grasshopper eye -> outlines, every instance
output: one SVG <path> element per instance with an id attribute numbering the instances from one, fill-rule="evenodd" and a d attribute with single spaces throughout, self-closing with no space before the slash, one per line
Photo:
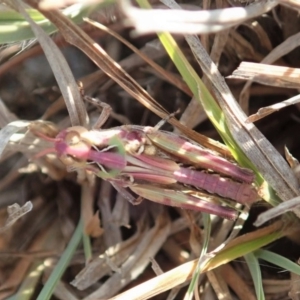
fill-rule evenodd
<path id="1" fill-rule="evenodd" d="M 65 141 L 67 144 L 71 146 L 71 145 L 75 145 L 80 143 L 81 141 L 81 137 L 79 133 L 75 131 L 71 131 L 67 133 L 65 137 Z"/>
<path id="2" fill-rule="evenodd" d="M 90 145 L 84 140 L 82 138 L 78 132 L 74 131 L 71 131 L 66 134 L 64 141 L 65 144 L 68 145 L 68 149 L 66 154 L 71 154 L 75 157 L 81 158 L 86 156 L 86 155 L 90 150 Z"/>

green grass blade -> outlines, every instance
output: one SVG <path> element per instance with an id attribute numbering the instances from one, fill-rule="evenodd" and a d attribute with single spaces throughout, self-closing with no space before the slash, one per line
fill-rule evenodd
<path id="1" fill-rule="evenodd" d="M 184 300 L 191 300 L 193 297 L 193 293 L 195 289 L 196 288 L 197 288 L 198 279 L 202 271 L 203 266 L 205 265 L 207 260 L 205 259 L 203 260 L 207 252 L 208 248 L 211 230 L 211 222 L 210 215 L 205 213 L 202 213 L 203 221 L 205 230 L 203 232 L 204 236 L 203 240 L 203 244 L 197 266 L 195 270 L 192 278 L 187 292 L 185 296 Z"/>
<path id="2" fill-rule="evenodd" d="M 82 220 L 80 220 L 75 231 L 64 252 L 54 268 L 51 274 L 39 295 L 37 299 L 38 300 L 47 300 L 51 297 L 56 285 L 60 279 L 64 272 L 68 266 L 71 259 L 80 242 L 82 238 L 82 233 L 83 229 Z"/>
<path id="3" fill-rule="evenodd" d="M 27 276 L 24 279 L 21 285 L 16 293 L 5 300 L 28 300 L 32 299 L 36 287 L 45 268 L 45 264 L 41 261 L 39 261 L 34 263 L 33 264 L 30 269 Z"/>
<path id="4" fill-rule="evenodd" d="M 0 11 L 0 44 L 3 44 L 22 41 L 35 38 L 30 26 L 26 20 L 18 13 L 10 10 L 6 10 L 4 11 Z M 66 16 L 70 18 L 73 22 L 78 24 L 83 22 L 83 18 L 88 16 L 90 12 L 100 8 L 115 1 L 107 0 L 99 4 L 87 6 L 85 5 L 74 5 L 67 8 L 62 11 Z M 50 34 L 57 32 L 57 28 L 47 19 L 40 13 L 37 10 L 31 9 L 26 10 L 32 19 L 46 32 Z"/>
<path id="5" fill-rule="evenodd" d="M 280 238 L 284 236 L 284 233 L 281 231 L 276 231 L 266 235 L 260 236 L 256 238 L 247 240 L 229 248 L 228 247 L 221 250 L 209 261 L 209 266 L 214 268 L 228 262 L 236 259 L 261 248 Z"/>
<path id="6" fill-rule="evenodd" d="M 258 260 L 253 253 L 250 253 L 244 256 L 250 271 L 253 281 L 255 287 L 256 295 L 257 299 L 263 300 L 265 299 L 264 294 L 262 283 L 262 280 L 261 273 Z"/>
<path id="7" fill-rule="evenodd" d="M 0 44 L 16 42 L 22 41 L 35 38 L 30 26 L 27 21 L 23 18 L 21 14 L 13 11 L 0 11 Z M 37 11 L 33 9 L 26 10 L 31 18 L 49 34 L 56 32 L 57 28 L 41 14 Z"/>
<path id="8" fill-rule="evenodd" d="M 86 263 L 90 261 L 92 258 L 92 249 L 90 236 L 86 233 L 86 225 L 88 221 L 86 216 L 84 212 L 85 210 L 84 208 L 89 206 L 85 203 L 92 201 L 92 193 L 90 192 L 91 188 L 91 186 L 86 183 L 82 185 L 81 194 L 81 218 L 83 223 L 82 238 L 83 247 L 85 258 Z"/>
<path id="9" fill-rule="evenodd" d="M 251 168 L 256 173 L 259 183 L 263 183 L 263 179 L 257 170 L 251 162 L 245 155 L 234 140 L 229 130 L 222 112 L 220 108 L 198 75 L 188 61 L 173 38 L 169 33 L 159 33 L 158 36 L 161 42 L 183 78 L 195 96 L 204 108 L 209 118 L 217 130 L 237 161 L 243 166 Z M 138 0 L 137 2 L 141 7 L 150 9 L 151 7 L 147 0 Z"/>
<path id="10" fill-rule="evenodd" d="M 92 257 L 92 250 L 90 237 L 84 233 L 83 232 L 82 236 L 84 252 L 85 256 L 86 262 L 90 261 Z"/>
<path id="11" fill-rule="evenodd" d="M 267 250 L 260 249 L 260 250 L 255 251 L 255 253 L 254 253 L 257 258 L 262 259 L 271 263 L 284 269 L 294 273 L 298 275 L 300 275 L 300 266 L 297 264 L 282 256 Z"/>
<path id="12" fill-rule="evenodd" d="M 211 221 L 210 214 L 204 213 L 202 213 L 202 216 L 204 228 L 203 235 L 202 248 L 200 256 L 201 257 L 207 253 L 208 248 L 211 235 Z"/>

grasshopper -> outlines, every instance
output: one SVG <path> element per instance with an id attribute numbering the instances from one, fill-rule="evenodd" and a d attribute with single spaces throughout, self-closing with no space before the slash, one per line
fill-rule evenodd
<path id="1" fill-rule="evenodd" d="M 71 127 L 61 131 L 55 138 L 50 138 L 40 135 L 53 143 L 53 147 L 46 152 L 55 152 L 61 161 L 67 166 L 69 170 L 84 169 L 108 181 L 126 198 L 135 204 L 135 197 L 128 192 L 128 188 L 141 197 L 162 204 L 205 212 L 230 219 L 236 219 L 238 213 L 234 209 L 207 201 L 207 191 L 211 196 L 216 195 L 247 205 L 249 205 L 258 199 L 256 189 L 252 186 L 255 176 L 251 170 L 242 168 L 183 136 L 178 135 L 170 132 L 159 130 L 159 126 L 154 127 L 146 127 L 134 125 L 125 125 L 109 129 L 95 129 L 89 130 L 80 126 Z M 101 121 L 97 123 L 101 125 L 108 119 L 110 108 L 105 104 L 101 103 L 103 110 L 99 118 Z M 84 97 L 91 102 L 96 102 L 94 98 Z"/>

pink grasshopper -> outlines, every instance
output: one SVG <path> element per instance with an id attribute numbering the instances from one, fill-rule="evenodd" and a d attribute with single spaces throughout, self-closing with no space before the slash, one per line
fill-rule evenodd
<path id="1" fill-rule="evenodd" d="M 243 204 L 250 204 L 257 200 L 257 193 L 252 184 L 255 176 L 251 170 L 242 168 L 183 137 L 156 128 L 131 125 L 125 125 L 119 127 L 103 130 L 90 130 L 79 126 L 71 127 L 62 131 L 53 139 L 41 136 L 54 143 L 53 149 L 48 149 L 46 153 L 55 152 L 64 164 L 71 169 L 85 169 L 108 181 L 129 200 L 133 203 L 135 198 L 125 189 L 128 188 L 138 195 L 149 200 L 163 204 L 215 214 L 228 219 L 233 219 L 237 218 L 237 212 L 233 209 L 203 200 L 207 195 L 203 197 L 203 190 Z M 227 176 L 223 178 L 218 174 Z"/>

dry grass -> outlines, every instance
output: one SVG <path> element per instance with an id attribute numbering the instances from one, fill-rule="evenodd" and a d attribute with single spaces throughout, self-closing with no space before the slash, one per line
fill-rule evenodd
<path id="1" fill-rule="evenodd" d="M 54 154 L 37 158 L 36 154 L 52 146 L 50 142 L 33 134 L 37 131 L 54 138 L 59 131 L 72 125 L 91 126 L 99 116 L 99 108 L 82 101 L 82 93 L 98 97 L 113 108 L 113 112 L 103 128 L 109 128 L 123 124 L 154 126 L 163 118 L 180 109 L 179 120 L 172 117 L 163 129 L 178 131 L 228 157 L 232 156 L 227 148 L 214 140 L 222 141 L 196 99 L 187 83 L 183 80 L 154 33 L 132 37 L 120 5 L 116 4 L 91 12 L 89 18 L 108 27 L 99 29 L 91 21 L 76 25 L 56 11 L 42 11 L 60 30 L 50 38 L 36 26 L 34 30 L 41 44 L 34 44 L 19 53 L 21 45 L 9 44 L 1 49 L 0 81 L 0 126 L 6 129 L 6 140 L 1 141 L 2 146 L 8 144 L 1 158 L 0 179 L 0 223 L 3 229 L 0 236 L 0 300 L 15 294 L 15 299 L 45 299 L 40 293 L 44 284 L 53 281 L 53 268 L 59 283 L 50 285 L 48 295 L 55 299 L 183 299 L 198 262 L 198 258 L 208 239 L 208 256 L 204 256 L 197 295 L 202 299 L 258 299 L 249 267 L 251 261 L 248 254 L 264 245 L 270 250 L 294 262 L 299 259 L 299 241 L 298 220 L 291 216 L 272 222 L 262 229 L 255 228 L 253 224 L 259 214 L 271 206 L 265 201 L 258 201 L 248 211 L 247 220 L 239 219 L 236 224 L 218 217 L 212 217 L 209 238 L 206 220 L 197 212 L 168 207 L 145 200 L 135 206 L 126 201 L 109 183 L 84 172 L 69 172 Z M 249 117 L 238 132 L 232 133 L 243 150 L 247 152 L 247 134 L 261 147 L 261 152 L 280 176 L 266 167 L 260 167 L 252 153 L 247 155 L 284 201 L 298 196 L 297 163 L 292 156 L 299 158 L 300 144 L 297 133 L 300 128 L 299 98 L 298 94 L 300 54 L 299 41 L 300 21 L 296 2 L 288 1 L 283 5 L 275 3 L 272 10 L 263 14 L 266 4 L 260 0 L 255 2 L 221 1 L 202 2 L 205 9 L 227 9 L 231 7 L 253 7 L 253 18 L 244 21 L 216 22 L 209 25 L 224 28 L 221 32 L 199 35 L 203 46 L 226 80 L 230 90 L 243 110 Z M 300 276 L 260 260 L 261 281 L 266 299 L 300 299 Z M 174 35 L 181 50 L 217 100 L 222 96 L 217 84 L 210 81 L 215 74 L 205 73 L 205 62 L 198 62 L 182 35 Z M 236 128 L 235 120 L 240 121 L 240 112 L 236 116 L 232 104 L 219 102 L 228 121 Z M 296 175 L 285 165 L 273 165 L 270 155 L 284 154 L 284 145 L 289 149 L 288 161 Z M 263 135 L 249 134 L 247 122 L 254 122 Z M 262 137 L 275 147 L 271 152 L 265 152 L 258 137 Z M 139 50 L 127 47 L 113 36 L 114 31 Z M 56 7 L 62 3 L 44 1 L 42 8 Z M 200 10 L 195 4 L 185 2 L 185 9 Z M 18 124 L 18 128 L 4 126 L 17 120 L 27 120 Z M 56 81 L 42 52 L 47 53 Z M 191 32 L 205 25 L 191 23 Z M 61 52 L 65 55 L 73 71 L 69 71 Z M 134 17 L 134 12 L 123 7 L 127 16 Z M 264 196 L 272 205 L 276 196 Z M 27 0 L 26 3 L 36 7 L 36 0 Z M 276 185 L 282 182 L 285 188 L 278 191 Z M 261 238 L 267 238 L 258 246 L 253 245 Z M 162 4 L 152 1 L 152 6 L 161 8 Z M 16 5 L 22 7 L 18 1 L 5 1 Z M 137 24 L 135 19 L 130 19 L 131 24 Z"/>

